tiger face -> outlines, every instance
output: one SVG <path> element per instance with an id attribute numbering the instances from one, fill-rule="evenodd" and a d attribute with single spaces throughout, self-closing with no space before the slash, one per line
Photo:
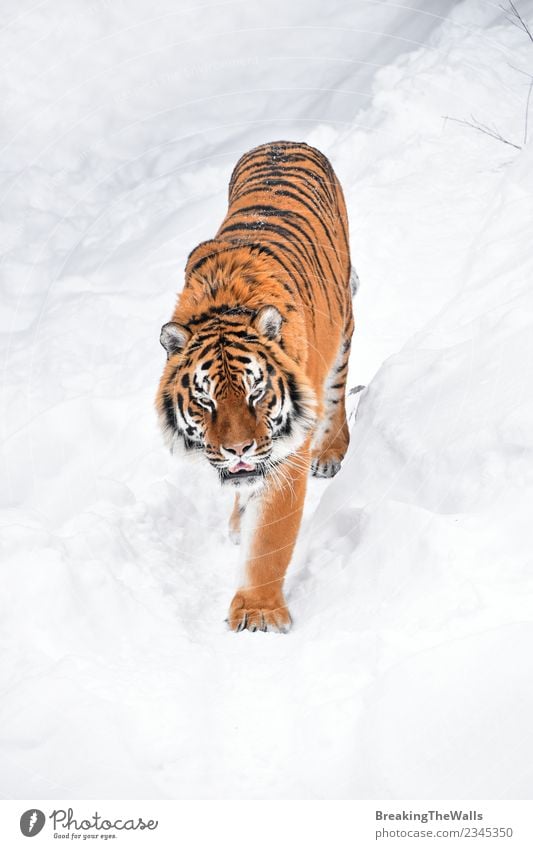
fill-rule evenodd
<path id="1" fill-rule="evenodd" d="M 242 308 L 223 308 L 191 320 L 186 326 L 169 321 L 161 330 L 161 343 L 167 352 L 167 363 L 158 394 L 158 407 L 162 426 L 172 449 L 179 445 L 185 452 L 201 452 L 217 472 L 221 484 L 259 488 L 278 465 L 301 446 L 315 421 L 315 397 L 301 369 L 285 355 L 281 342 L 281 315 L 275 307 L 267 306 L 256 312 Z"/>

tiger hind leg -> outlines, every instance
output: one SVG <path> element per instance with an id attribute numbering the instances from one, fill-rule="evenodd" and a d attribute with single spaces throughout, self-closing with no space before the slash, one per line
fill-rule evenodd
<path id="1" fill-rule="evenodd" d="M 324 390 L 324 412 L 321 420 L 317 426 L 313 440 L 312 449 L 311 472 L 313 476 L 324 478 L 334 477 L 338 472 L 349 445 L 349 431 L 346 414 L 345 404 L 346 384 L 350 346 L 350 337 L 344 340 L 335 362 L 326 380 Z"/>

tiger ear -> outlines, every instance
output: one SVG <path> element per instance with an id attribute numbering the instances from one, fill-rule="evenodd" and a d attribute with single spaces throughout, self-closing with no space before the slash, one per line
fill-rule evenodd
<path id="1" fill-rule="evenodd" d="M 185 327 L 174 322 L 168 322 L 161 327 L 160 342 L 167 352 L 168 357 L 183 350 L 191 336 L 190 331 Z"/>
<path id="2" fill-rule="evenodd" d="M 283 319 L 280 312 L 275 306 L 269 305 L 263 307 L 258 311 L 254 320 L 255 325 L 261 334 L 272 340 L 279 339 Z"/>

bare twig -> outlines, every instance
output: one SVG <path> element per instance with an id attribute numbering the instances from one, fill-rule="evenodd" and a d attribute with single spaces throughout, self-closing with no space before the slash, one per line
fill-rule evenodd
<path id="1" fill-rule="evenodd" d="M 513 0 L 508 0 L 513 20 L 508 17 L 508 19 L 522 30 L 533 44 L 533 35 L 529 26 L 524 20 L 518 10 Z M 529 112 L 531 97 L 533 86 L 533 77 L 530 76 L 530 82 L 526 102 L 524 125 L 524 146 L 527 142 L 528 134 Z"/>
<path id="2" fill-rule="evenodd" d="M 516 66 L 509 62 L 508 61 L 508 66 L 512 69 L 526 76 L 530 79 L 533 79 L 533 74 L 530 73 Z"/>
<path id="3" fill-rule="evenodd" d="M 518 150 L 522 150 L 522 145 L 516 144 L 503 136 L 496 127 L 485 124 L 479 121 L 472 115 L 470 120 L 460 119 L 449 116 L 444 116 L 444 121 L 449 120 L 467 126 L 492 138 Z M 507 22 L 524 32 L 533 45 L 533 34 L 528 23 L 524 20 L 517 7 L 514 0 L 507 0 L 507 5 L 500 5 L 500 8 L 504 14 Z M 533 86 L 533 76 L 527 72 L 508 63 L 513 69 L 528 77 L 530 81 L 529 83 L 525 109 L 523 141 L 523 145 L 527 145 L 529 128 L 529 111 L 532 98 Z"/>
<path id="4" fill-rule="evenodd" d="M 504 137 L 497 129 L 481 123 L 475 120 L 473 116 L 471 121 L 456 118 L 449 116 L 443 116 L 445 120 L 449 120 L 472 128 L 490 137 L 516 149 L 521 150 L 522 146 L 514 143 Z"/>
<path id="5" fill-rule="evenodd" d="M 518 10 L 513 0 L 508 0 L 509 9 L 500 4 L 500 8 L 504 13 L 509 23 L 523 30 L 531 41 L 533 44 L 533 35 L 528 25 L 524 20 Z"/>
<path id="6" fill-rule="evenodd" d="M 524 145 L 528 144 L 527 143 L 528 137 L 528 130 L 529 110 L 531 98 L 533 87 L 533 78 L 532 78 L 529 85 L 527 98 L 526 103 L 525 119 L 524 132 Z"/>

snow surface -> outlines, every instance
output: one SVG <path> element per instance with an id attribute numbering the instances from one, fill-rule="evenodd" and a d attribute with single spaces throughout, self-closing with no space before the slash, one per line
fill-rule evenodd
<path id="1" fill-rule="evenodd" d="M 533 498 L 532 312 L 533 148 L 522 141 L 533 46 L 493 2 L 441 0 L 384 3 L 377 0 L 189 3 L 4 1 L 2 100 L 1 476 L 1 794 L 13 798 L 527 798 L 533 787 L 533 608 L 531 506 Z M 227 538 L 228 503 L 202 464 L 182 466 L 165 452 L 152 405 L 164 357 L 158 329 L 170 317 L 188 251 L 215 232 L 225 208 L 228 177 L 238 156 L 256 143 L 277 138 L 304 139 L 328 153 L 346 189 L 355 264 L 361 277 L 350 382 L 368 387 L 351 401 L 352 443 L 343 469 L 332 482 L 311 481 L 305 520 L 286 586 L 295 623 L 291 635 L 228 633 L 223 622 L 235 585 L 236 551 Z M 471 118 L 495 125 L 518 149 L 442 117 Z M 533 21 L 533 1 L 521 0 L 521 13 Z"/>

